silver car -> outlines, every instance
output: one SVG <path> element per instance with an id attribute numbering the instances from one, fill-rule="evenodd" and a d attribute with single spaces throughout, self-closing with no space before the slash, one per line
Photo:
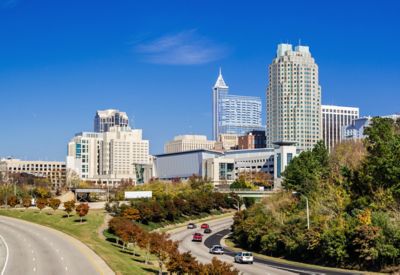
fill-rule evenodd
<path id="1" fill-rule="evenodd" d="M 220 255 L 224 254 L 224 250 L 222 246 L 218 245 L 214 245 L 209 249 L 209 253 L 214 254 L 220 254 Z"/>
<path id="2" fill-rule="evenodd" d="M 251 252 L 240 252 L 235 255 L 234 260 L 235 263 L 246 263 L 253 264 L 253 256 Z"/>

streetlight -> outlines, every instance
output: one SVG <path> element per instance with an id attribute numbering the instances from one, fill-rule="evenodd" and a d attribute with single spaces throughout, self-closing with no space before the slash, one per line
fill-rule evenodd
<path id="1" fill-rule="evenodd" d="M 296 191 L 293 191 L 292 194 L 295 195 L 303 196 L 306 200 L 306 205 L 307 221 L 307 228 L 309 231 L 310 227 L 310 220 L 309 207 L 308 198 L 304 195 Z"/>

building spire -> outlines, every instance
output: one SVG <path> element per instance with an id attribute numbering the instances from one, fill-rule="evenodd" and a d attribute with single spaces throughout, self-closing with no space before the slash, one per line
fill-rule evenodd
<path id="1" fill-rule="evenodd" d="M 214 88 L 228 88 L 228 87 L 225 82 L 222 75 L 222 70 L 220 66 L 219 71 L 219 75 L 216 82 L 214 86 Z"/>

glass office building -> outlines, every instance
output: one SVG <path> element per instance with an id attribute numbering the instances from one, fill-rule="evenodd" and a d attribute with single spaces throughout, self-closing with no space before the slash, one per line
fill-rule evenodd
<path id="1" fill-rule="evenodd" d="M 261 98 L 249 96 L 229 95 L 229 88 L 226 84 L 222 76 L 221 69 L 218 78 L 213 88 L 213 139 L 217 141 L 219 134 L 229 134 L 244 135 L 248 132 L 255 130 L 265 130 L 262 124 L 261 116 L 262 108 Z"/>

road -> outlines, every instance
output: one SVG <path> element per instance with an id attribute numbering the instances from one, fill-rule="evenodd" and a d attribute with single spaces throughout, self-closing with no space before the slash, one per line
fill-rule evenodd
<path id="1" fill-rule="evenodd" d="M 171 239 L 180 241 L 179 249 L 183 252 L 186 251 L 191 251 L 194 256 L 201 262 L 205 263 L 210 262 L 215 255 L 209 254 L 208 250 L 212 245 L 221 244 L 221 240 L 230 233 L 230 227 L 232 224 L 232 218 L 227 218 L 223 219 L 217 220 L 208 223 L 213 231 L 211 235 L 203 237 L 203 243 L 192 243 L 192 234 L 195 232 L 203 232 L 199 229 L 200 225 L 198 223 L 198 229 L 178 231 L 171 234 Z M 244 274 L 303 274 L 316 274 L 339 275 L 360 274 L 362 273 L 354 273 L 342 271 L 333 271 L 324 269 L 300 267 L 295 265 L 283 263 L 279 263 L 274 261 L 254 257 L 254 265 L 234 264 L 234 266 Z M 226 252 L 223 256 L 217 255 L 218 258 L 229 263 L 233 263 L 233 257 L 235 253 L 225 248 Z"/>
<path id="2" fill-rule="evenodd" d="M 81 274 L 102 274 L 106 275 L 114 273 L 101 258 L 81 242 L 61 232 L 42 226 L 24 221 L 0 216 L 0 275 L 38 274 L 42 275 Z"/>
<path id="3" fill-rule="evenodd" d="M 201 224 L 198 224 L 198 229 L 179 231 L 171 234 L 171 239 L 180 241 L 179 249 L 183 252 L 187 251 L 191 251 L 194 256 L 201 262 L 206 263 L 210 262 L 215 255 L 209 254 L 209 250 L 203 243 L 197 242 L 192 242 L 192 236 L 194 232 L 203 232 L 199 229 Z M 233 259 L 231 255 L 219 255 L 215 257 L 217 257 L 221 260 L 231 263 L 239 270 L 245 274 L 258 274 L 262 275 L 275 274 L 279 275 L 296 274 L 295 272 L 291 272 L 271 267 L 270 266 L 258 263 L 254 263 L 253 265 L 237 264 L 233 263 Z M 208 222 L 213 232 L 229 228 L 232 222 L 232 218 L 220 219 L 222 220 L 212 221 Z M 204 235 L 203 240 L 204 242 L 204 237 L 209 237 Z"/>

